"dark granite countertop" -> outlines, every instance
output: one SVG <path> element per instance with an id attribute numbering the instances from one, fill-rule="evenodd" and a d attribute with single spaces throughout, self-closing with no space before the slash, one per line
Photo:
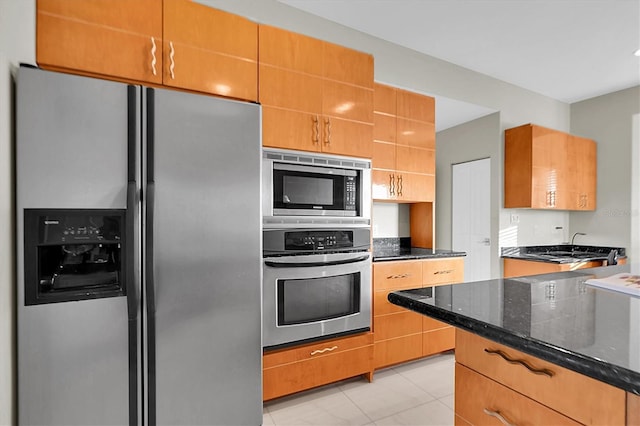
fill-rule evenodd
<path id="1" fill-rule="evenodd" d="M 435 295 L 431 298 L 427 288 L 391 292 L 388 297 L 390 302 L 455 326 L 633 393 L 640 395 L 640 298 L 618 292 L 597 288 L 584 283 L 591 277 L 604 277 L 631 270 L 628 264 L 506 279 L 498 279 L 434 287 Z"/>
<path id="2" fill-rule="evenodd" d="M 618 247 L 592 246 L 562 244 L 558 245 L 525 246 L 517 247 L 503 247 L 501 250 L 501 257 L 505 258 L 554 263 L 571 263 L 591 261 L 602 261 L 607 260 L 612 250 L 616 250 L 616 258 L 626 258 L 626 252 L 624 248 Z"/>
<path id="3" fill-rule="evenodd" d="M 410 238 L 375 238 L 373 241 L 373 262 L 401 260 L 427 259 L 432 258 L 462 257 L 467 255 L 463 252 L 443 249 L 438 249 L 411 247 Z"/>

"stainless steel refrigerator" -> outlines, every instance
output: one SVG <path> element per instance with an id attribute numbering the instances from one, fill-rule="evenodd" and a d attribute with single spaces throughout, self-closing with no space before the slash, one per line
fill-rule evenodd
<path id="1" fill-rule="evenodd" d="M 260 105 L 194 94 L 56 73 L 24 66 L 18 70 L 16 96 L 17 297 L 18 419 L 20 424 L 109 425 L 140 424 L 258 425 L 262 423 L 261 342 L 261 214 L 260 210 L 261 116 Z"/>

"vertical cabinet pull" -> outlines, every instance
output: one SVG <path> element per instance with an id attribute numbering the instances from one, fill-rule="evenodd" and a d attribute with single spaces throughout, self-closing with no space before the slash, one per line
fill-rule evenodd
<path id="1" fill-rule="evenodd" d="M 329 118 L 325 118 L 325 128 L 326 132 L 324 142 L 326 145 L 330 145 L 331 141 L 331 123 Z"/>
<path id="2" fill-rule="evenodd" d="M 312 143 L 315 144 L 319 144 L 320 133 L 319 130 L 319 119 L 317 114 L 313 118 L 313 127 L 314 135 L 312 139 Z"/>
<path id="3" fill-rule="evenodd" d="M 338 349 L 338 346 L 333 346 L 331 347 L 329 349 L 329 347 L 318 350 L 315 350 L 310 353 L 311 356 L 324 353 L 326 352 L 330 352 L 336 349 Z"/>
<path id="4" fill-rule="evenodd" d="M 515 426 L 514 424 L 509 422 L 503 415 L 501 415 L 499 411 L 495 411 L 485 408 L 483 410 L 485 414 L 497 418 L 503 425 L 508 426 Z"/>
<path id="5" fill-rule="evenodd" d="M 151 44 L 152 42 L 151 52 L 150 50 L 152 60 L 151 61 L 151 66 L 153 75 L 155 76 L 157 75 L 156 66 L 156 57 L 155 55 L 157 48 L 154 38 L 155 37 L 151 37 Z"/>
<path id="6" fill-rule="evenodd" d="M 174 69 L 175 67 L 175 63 L 174 58 L 175 52 L 174 47 L 172 42 L 169 42 L 170 50 L 169 59 L 170 57 L 170 71 L 171 79 L 175 79 Z"/>
<path id="7" fill-rule="evenodd" d="M 397 190 L 398 196 L 402 196 L 403 188 L 403 177 L 404 176 L 400 175 L 398 177 L 398 192 Z"/>
<path id="8" fill-rule="evenodd" d="M 529 365 L 529 364 L 522 360 L 510 358 L 509 356 L 500 350 L 496 350 L 484 348 L 484 352 L 493 355 L 498 355 L 506 361 L 512 364 L 516 364 L 521 365 L 528 369 L 532 373 L 540 375 L 544 375 L 550 378 L 554 377 L 554 372 L 550 370 L 546 369 L 537 369 Z"/>
<path id="9" fill-rule="evenodd" d="M 390 188 L 390 194 L 391 196 L 395 195 L 395 176 L 394 174 L 390 174 L 390 184 L 389 182 Z"/>

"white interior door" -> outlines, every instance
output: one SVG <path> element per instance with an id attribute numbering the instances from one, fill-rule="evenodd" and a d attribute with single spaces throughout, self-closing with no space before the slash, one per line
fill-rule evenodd
<path id="1" fill-rule="evenodd" d="M 474 281 L 490 279 L 490 255 L 491 251 L 490 226 L 490 159 L 488 158 L 453 165 L 452 176 L 452 249 L 458 251 L 463 251 L 467 253 L 465 261 L 465 281 Z"/>

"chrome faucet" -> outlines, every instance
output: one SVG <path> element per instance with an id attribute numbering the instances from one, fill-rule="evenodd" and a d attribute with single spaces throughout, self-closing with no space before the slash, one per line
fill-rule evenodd
<path id="1" fill-rule="evenodd" d="M 573 236 L 571 240 L 571 244 L 573 247 L 574 243 L 574 240 L 577 235 L 583 235 L 581 236 L 587 235 L 586 233 L 578 232 L 576 232 Z"/>

